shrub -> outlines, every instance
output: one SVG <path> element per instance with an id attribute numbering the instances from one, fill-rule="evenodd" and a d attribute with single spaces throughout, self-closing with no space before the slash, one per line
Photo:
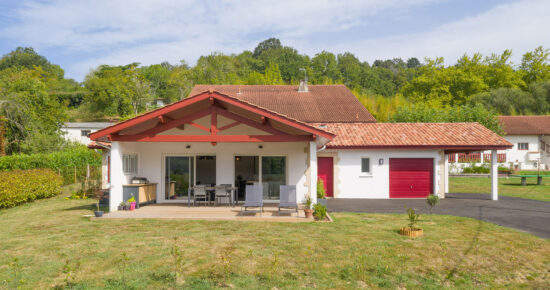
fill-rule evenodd
<path id="1" fill-rule="evenodd" d="M 321 180 L 323 179 L 318 179 L 317 186 L 317 197 L 318 199 L 322 199 L 325 198 L 326 194 L 323 181 Z"/>
<path id="2" fill-rule="evenodd" d="M 324 220 L 327 214 L 327 210 L 326 206 L 317 203 L 317 204 L 314 205 L 314 210 L 313 214 L 316 220 Z"/>
<path id="3" fill-rule="evenodd" d="M 414 209 L 410 208 L 408 208 L 407 211 L 409 221 L 409 225 L 408 225 L 410 229 L 414 229 L 417 222 L 418 222 L 419 218 L 420 215 L 416 213 Z"/>
<path id="4" fill-rule="evenodd" d="M 427 198 L 426 202 L 430 207 L 430 218 L 432 214 L 432 210 L 440 201 L 440 200 L 439 196 L 432 194 L 430 194 Z"/>
<path id="5" fill-rule="evenodd" d="M 7 208 L 14 207 L 20 204 L 30 201 L 54 196 L 61 193 L 61 187 L 63 183 L 62 178 L 50 169 L 32 169 L 28 170 L 0 171 L 0 208 Z"/>
<path id="6" fill-rule="evenodd" d="M 64 184 L 74 183 L 76 173 L 77 179 L 83 180 L 86 175 L 88 163 L 93 171 L 100 173 L 101 157 L 98 153 L 83 146 L 72 146 L 60 151 L 47 154 L 19 154 L 0 157 L 0 171 L 7 171 L 19 169 L 23 170 L 41 168 L 48 168 L 53 170 L 63 177 Z"/>
<path id="7" fill-rule="evenodd" d="M 463 173 L 473 173 L 482 174 L 486 174 L 490 173 L 490 168 L 488 164 L 481 166 L 475 166 L 467 167 L 463 168 Z"/>

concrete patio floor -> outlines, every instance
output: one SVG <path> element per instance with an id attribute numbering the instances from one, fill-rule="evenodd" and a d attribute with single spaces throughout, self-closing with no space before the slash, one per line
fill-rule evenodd
<path id="1" fill-rule="evenodd" d="M 306 219 L 303 210 L 298 210 L 298 217 L 295 211 L 285 210 L 279 217 L 277 206 L 264 206 L 264 211 L 260 217 L 260 213 L 244 213 L 240 216 L 241 207 L 237 206 L 233 207 L 227 206 L 211 207 L 213 206 L 204 206 L 188 207 L 187 205 L 173 204 L 153 204 L 143 206 L 133 211 L 118 211 L 104 214 L 103 218 L 137 218 L 146 219 L 150 218 L 161 219 L 184 219 L 207 220 L 228 220 L 251 221 L 295 222 L 310 222 L 314 219 Z"/>

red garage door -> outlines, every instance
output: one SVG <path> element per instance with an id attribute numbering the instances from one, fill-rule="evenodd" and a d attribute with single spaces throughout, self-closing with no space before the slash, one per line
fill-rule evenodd
<path id="1" fill-rule="evenodd" d="M 429 158 L 390 158 L 389 162 L 390 166 L 390 198 L 424 198 L 433 192 L 433 159 Z"/>

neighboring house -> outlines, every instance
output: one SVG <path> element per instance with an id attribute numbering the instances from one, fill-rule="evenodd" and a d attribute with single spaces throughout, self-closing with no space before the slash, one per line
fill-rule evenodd
<path id="1" fill-rule="evenodd" d="M 64 124 L 64 125 L 61 129 L 64 134 L 64 138 L 67 140 L 81 143 L 86 145 L 90 143 L 90 139 L 88 135 L 101 129 L 108 127 L 113 124 L 106 122 L 69 122 Z"/>
<path id="2" fill-rule="evenodd" d="M 514 145 L 512 148 L 498 151 L 498 160 L 499 166 L 521 170 L 550 170 L 550 115 L 548 116 L 499 116 L 505 135 L 502 137 Z M 458 173 L 462 171 L 462 168 L 470 166 L 474 164 L 479 166 L 483 164 L 489 153 L 487 151 L 482 154 L 478 152 L 467 154 L 458 154 L 449 156 L 449 161 L 451 164 L 451 172 Z"/>
<path id="3" fill-rule="evenodd" d="M 499 119 L 503 127 L 505 134 L 504 138 L 513 144 L 513 148 L 506 150 L 507 162 L 510 162 L 519 169 L 526 170 L 530 170 L 537 169 L 537 165 L 541 164 L 541 169 L 550 170 L 550 115 L 548 116 L 500 116 Z"/>
<path id="4" fill-rule="evenodd" d="M 485 150 L 490 150 L 493 157 L 492 192 L 493 199 L 497 199 L 496 168 L 496 151 L 513 147 L 506 140 L 477 123 L 376 123 L 375 119 L 344 85 L 288 86 L 199 85 L 194 87 L 188 98 L 95 132 L 90 135 L 94 146 L 110 144 L 110 151 L 104 150 L 108 164 L 104 178 L 110 181 L 110 210 L 114 211 L 124 198 L 125 185 L 135 177 L 145 177 L 150 183 L 156 183 L 157 203 L 187 203 L 189 187 L 199 184 L 231 184 L 238 187 L 238 200 L 244 199 L 244 187 L 248 184 L 262 184 L 265 202 L 278 202 L 279 186 L 283 184 L 297 185 L 297 202 L 303 202 L 308 194 L 316 201 L 317 179 L 323 179 L 328 197 L 341 198 L 425 198 L 430 192 L 443 197 L 448 190 L 447 154 Z"/>

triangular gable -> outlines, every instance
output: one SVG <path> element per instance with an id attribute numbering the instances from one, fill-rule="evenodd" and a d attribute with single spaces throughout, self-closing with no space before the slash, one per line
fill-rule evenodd
<path id="1" fill-rule="evenodd" d="M 300 141 L 314 140 L 318 136 L 330 141 L 335 135 L 290 118 L 247 103 L 238 99 L 212 91 L 207 91 L 156 110 L 149 112 L 128 120 L 92 133 L 89 137 L 93 140 L 108 138 L 114 141 L 170 142 L 267 142 Z M 244 125 L 260 130 L 269 134 L 253 135 L 225 135 L 223 132 L 235 127 Z M 175 128 L 190 125 L 209 134 L 191 135 L 172 135 L 162 132 L 169 132 Z M 199 105 L 203 107 L 178 118 L 169 118 L 170 114 Z M 300 134 L 290 134 L 274 128 L 271 121 L 278 125 L 289 126 Z M 207 116 L 211 116 L 211 123 L 209 127 L 194 122 Z M 216 125 L 218 116 L 232 120 L 232 123 Z M 224 106 L 231 106 L 247 114 L 240 114 L 224 109 Z M 242 116 L 248 114 L 262 118 L 258 122 Z M 148 126 L 151 127 L 140 131 L 140 126 Z"/>

